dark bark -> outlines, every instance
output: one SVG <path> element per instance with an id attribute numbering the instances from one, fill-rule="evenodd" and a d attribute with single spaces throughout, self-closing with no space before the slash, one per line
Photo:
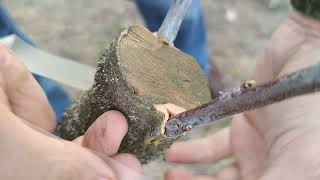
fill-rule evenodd
<path id="1" fill-rule="evenodd" d="M 235 114 L 254 109 L 304 94 L 316 92 L 320 90 L 320 64 L 319 64 L 312 67 L 287 75 L 267 84 L 254 87 L 256 86 L 250 81 L 246 82 L 242 86 L 231 91 L 224 93 L 212 101 L 194 109 L 185 112 L 171 118 L 169 120 L 166 124 L 165 136 L 173 137 L 178 135 L 193 128 L 215 122 L 221 119 Z"/>

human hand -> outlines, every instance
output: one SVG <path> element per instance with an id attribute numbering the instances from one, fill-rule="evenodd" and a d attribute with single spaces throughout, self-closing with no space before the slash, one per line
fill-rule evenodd
<path id="1" fill-rule="evenodd" d="M 116 111 L 110 111 L 100 116 L 84 135 L 73 142 L 64 141 L 46 132 L 55 129 L 55 120 L 53 112 L 42 90 L 16 55 L 4 46 L 0 46 L 0 120 L 1 124 L 0 129 L 0 171 L 1 179 L 16 180 L 14 179 L 51 180 L 70 180 L 74 179 L 81 180 L 126 179 L 139 179 L 138 175 L 141 170 L 141 166 L 138 160 L 134 156 L 127 154 L 117 154 L 121 141 L 127 132 L 128 126 L 126 118 L 120 113 Z M 127 170 L 132 169 L 133 173 Z"/>
<path id="2" fill-rule="evenodd" d="M 320 148 L 318 144 L 320 136 L 320 126 L 318 110 L 320 99 L 320 94 L 317 93 L 292 99 L 239 115 L 234 117 L 230 128 L 226 128 L 215 134 L 203 139 L 175 143 L 167 152 L 165 157 L 168 161 L 180 163 L 212 163 L 229 156 L 234 156 L 235 162 L 230 166 L 222 170 L 213 176 L 205 176 L 197 175 L 193 176 L 186 171 L 182 170 L 170 170 L 166 172 L 166 180 L 179 179 L 208 179 L 217 180 L 246 179 L 244 180 L 257 179 L 319 179 Z M 253 78 L 259 83 L 265 83 L 285 74 L 319 63 L 320 51 L 320 22 L 305 16 L 297 12 L 293 12 L 289 17 L 278 29 L 273 35 L 270 42 L 257 64 Z"/>

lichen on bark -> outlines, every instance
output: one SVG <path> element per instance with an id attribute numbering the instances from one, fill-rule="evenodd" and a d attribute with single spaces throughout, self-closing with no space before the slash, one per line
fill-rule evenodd
<path id="1" fill-rule="evenodd" d="M 206 79 L 193 58 L 172 47 L 160 40 L 157 36 L 141 26 L 136 25 L 130 27 L 122 32 L 110 45 L 100 59 L 92 88 L 88 90 L 65 112 L 63 120 L 59 128 L 62 138 L 72 140 L 83 134 L 100 115 L 109 110 L 117 110 L 123 113 L 127 117 L 129 126 L 129 130 L 120 147 L 120 152 L 133 153 L 144 163 L 148 162 L 160 156 L 164 150 L 170 146 L 178 137 L 167 137 L 163 134 L 165 121 L 164 114 L 153 107 L 157 104 L 172 103 L 188 109 L 193 108 L 210 100 L 210 95 Z"/>

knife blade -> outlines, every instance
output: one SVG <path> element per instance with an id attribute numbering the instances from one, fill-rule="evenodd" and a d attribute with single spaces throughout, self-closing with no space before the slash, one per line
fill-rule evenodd
<path id="1" fill-rule="evenodd" d="M 82 64 L 74 60 L 54 55 L 44 51 L 27 43 L 15 35 L 10 35 L 0 39 L 0 43 L 4 44 L 15 52 L 21 59 L 30 71 L 34 73 L 48 78 L 69 86 L 76 88 L 80 90 L 84 90 L 89 89 L 92 85 L 94 81 L 94 76 L 97 69 L 88 65 Z"/>

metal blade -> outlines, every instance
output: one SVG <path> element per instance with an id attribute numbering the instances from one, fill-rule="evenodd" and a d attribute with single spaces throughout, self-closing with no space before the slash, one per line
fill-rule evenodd
<path id="1" fill-rule="evenodd" d="M 174 40 L 175 40 L 181 25 L 189 8 L 192 2 L 192 0 L 173 0 L 172 4 L 169 10 L 168 11 L 166 16 L 158 32 L 161 36 L 166 38 L 168 40 L 169 44 L 173 44 Z"/>
<path id="2" fill-rule="evenodd" d="M 30 45 L 15 35 L 11 35 L 0 39 L 0 43 L 4 44 L 13 50 L 21 59 L 30 71 L 34 73 L 48 78 L 64 84 L 78 89 L 83 90 L 89 89 L 92 85 L 94 81 L 94 77 L 96 70 L 96 68 L 76 62 L 76 61 L 61 57 L 53 55 Z"/>

